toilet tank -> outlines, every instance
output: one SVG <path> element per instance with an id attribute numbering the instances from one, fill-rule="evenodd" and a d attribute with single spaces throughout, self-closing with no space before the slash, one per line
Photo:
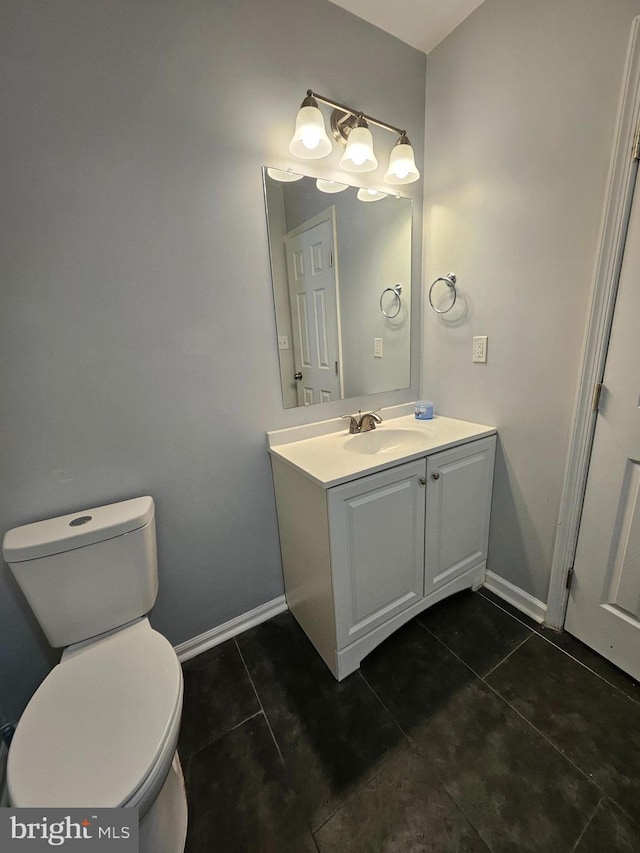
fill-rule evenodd
<path id="1" fill-rule="evenodd" d="M 22 526 L 6 532 L 3 543 L 3 554 L 51 645 L 55 647 L 64 647 L 118 627 L 148 613 L 155 602 L 158 586 L 154 501 L 147 496 L 82 511 Z"/>

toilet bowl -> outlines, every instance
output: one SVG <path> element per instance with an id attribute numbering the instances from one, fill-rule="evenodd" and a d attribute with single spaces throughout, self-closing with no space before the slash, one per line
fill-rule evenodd
<path id="1" fill-rule="evenodd" d="M 34 694 L 18 724 L 8 756 L 7 775 L 10 804 L 15 807 L 85 807 L 138 808 L 141 853 L 182 853 L 186 837 L 187 807 L 181 768 L 176 750 L 182 710 L 183 683 L 181 667 L 170 642 L 151 627 L 145 614 L 155 599 L 157 580 L 153 500 L 145 497 L 19 528 L 6 534 L 2 551 L 52 644 L 72 637 L 60 660 Z M 95 635 L 82 612 L 69 617 L 68 610 L 82 606 L 84 594 L 91 595 L 92 625 L 111 626 Z M 75 579 L 79 570 L 94 578 L 75 601 Z M 53 562 L 54 584 L 50 572 L 40 585 L 37 577 Z M 132 614 L 132 600 L 136 618 L 120 623 L 121 614 Z M 115 567 L 111 561 L 116 554 L 122 561 Z M 122 584 L 115 594 L 111 586 L 113 582 Z"/>

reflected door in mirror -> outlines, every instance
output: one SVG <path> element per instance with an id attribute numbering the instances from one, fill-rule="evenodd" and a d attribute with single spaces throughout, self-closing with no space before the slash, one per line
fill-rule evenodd
<path id="1" fill-rule="evenodd" d="M 329 212 L 318 222 L 318 217 L 285 236 L 285 244 L 288 282 L 292 315 L 294 356 L 294 377 L 296 381 L 298 405 L 307 405 L 341 398 L 340 355 L 339 350 L 337 282 L 335 273 L 332 220 Z"/>

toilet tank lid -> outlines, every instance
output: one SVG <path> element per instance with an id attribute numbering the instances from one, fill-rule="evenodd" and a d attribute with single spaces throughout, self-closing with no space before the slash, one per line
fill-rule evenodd
<path id="1" fill-rule="evenodd" d="M 14 528 L 6 533 L 3 542 L 3 555 L 6 562 L 15 563 L 45 557 L 79 548 L 119 536 L 147 525 L 154 518 L 154 502 L 152 497 L 145 496 L 116 503 L 80 511 L 60 517 L 52 518 Z"/>

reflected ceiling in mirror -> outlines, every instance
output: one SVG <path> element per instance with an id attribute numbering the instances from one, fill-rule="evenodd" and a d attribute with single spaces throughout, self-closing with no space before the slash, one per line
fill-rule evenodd
<path id="1" fill-rule="evenodd" d="M 283 405 L 288 408 L 406 388 L 410 385 L 410 340 L 412 199 L 377 193 L 340 183 L 264 167 L 263 173 L 280 364 Z"/>

